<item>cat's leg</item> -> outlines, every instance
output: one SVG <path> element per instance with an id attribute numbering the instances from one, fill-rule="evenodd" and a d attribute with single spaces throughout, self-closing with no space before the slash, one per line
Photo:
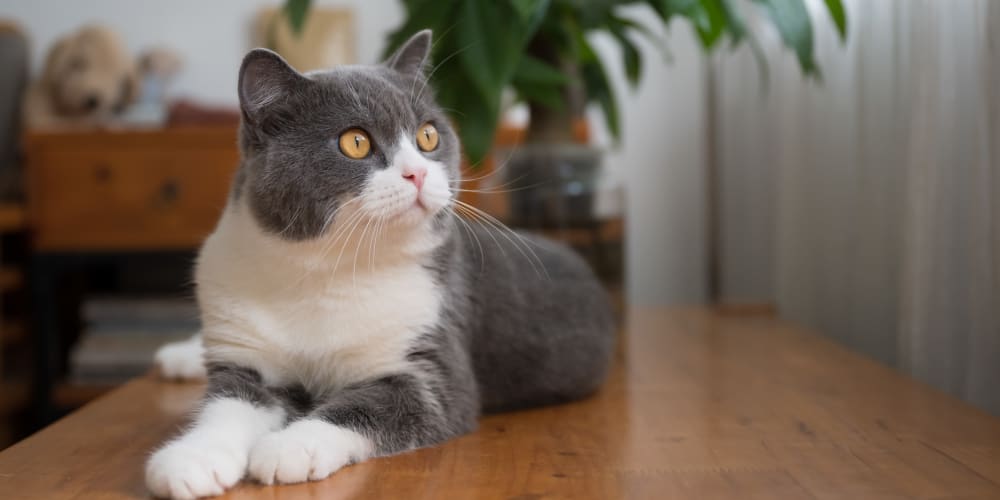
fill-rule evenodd
<path id="1" fill-rule="evenodd" d="M 146 465 L 146 485 L 155 496 L 184 499 L 221 494 L 244 477 L 247 468 L 249 451 L 259 437 L 283 427 L 288 413 L 279 400 L 270 393 L 256 371 L 231 365 L 211 365 L 208 372 L 209 383 L 204 402 L 191 427 L 179 437 L 169 442 L 152 455 Z"/>
<path id="2" fill-rule="evenodd" d="M 398 374 L 356 384 L 335 393 L 306 416 L 283 429 L 263 437 L 251 450 L 249 470 L 250 476 L 265 484 L 299 482 L 322 479 L 348 464 L 359 462 L 375 456 L 383 456 L 437 443 L 471 430 L 475 425 L 475 410 L 460 411 L 442 404 L 428 384 L 415 375 Z"/>
<path id="3" fill-rule="evenodd" d="M 206 378 L 207 374 L 204 361 L 204 349 L 201 334 L 196 334 L 187 340 L 166 344 L 158 349 L 154 358 L 162 378 L 184 380 L 197 380 Z"/>

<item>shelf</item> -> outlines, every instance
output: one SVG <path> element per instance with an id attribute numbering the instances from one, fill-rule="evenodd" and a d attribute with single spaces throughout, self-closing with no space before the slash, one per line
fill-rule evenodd
<path id="1" fill-rule="evenodd" d="M 118 385 L 110 384 L 88 384 L 70 383 L 66 382 L 55 386 L 52 397 L 53 404 L 58 407 L 65 408 L 74 408 L 82 406 L 112 390 Z"/>

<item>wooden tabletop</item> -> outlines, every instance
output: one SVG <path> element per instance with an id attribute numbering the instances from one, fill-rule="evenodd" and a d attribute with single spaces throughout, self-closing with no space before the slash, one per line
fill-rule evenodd
<path id="1" fill-rule="evenodd" d="M 597 397 L 579 403 L 482 418 L 479 431 L 434 448 L 351 466 L 320 482 L 276 487 L 244 485 L 227 496 L 240 499 L 359 498 L 453 499 L 628 498 L 853 498 L 1000 499 L 1000 420 L 815 336 L 776 320 L 718 315 L 706 309 L 636 309 L 630 314 L 614 374 Z M 164 383 L 145 377 L 127 385 L 0 454 L 0 498 L 130 498 L 146 496 L 141 471 L 150 450 L 178 429 L 202 390 L 201 386 Z"/>

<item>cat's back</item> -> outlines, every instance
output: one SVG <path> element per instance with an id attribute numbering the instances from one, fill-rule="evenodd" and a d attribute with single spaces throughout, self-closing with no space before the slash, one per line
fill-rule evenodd
<path id="1" fill-rule="evenodd" d="M 586 262 L 570 248 L 542 237 L 475 224 L 461 230 L 464 266 L 473 284 L 470 293 L 476 317 L 470 344 L 474 367 L 481 388 L 484 409 L 498 410 L 554 403 L 579 398 L 592 392 L 604 381 L 614 344 L 614 320 L 607 293 Z"/>

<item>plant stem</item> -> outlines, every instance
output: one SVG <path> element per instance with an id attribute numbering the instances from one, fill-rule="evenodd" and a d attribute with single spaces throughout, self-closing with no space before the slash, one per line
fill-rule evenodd
<path id="1" fill-rule="evenodd" d="M 530 55 L 561 69 L 570 78 L 570 82 L 563 90 L 563 105 L 559 108 L 554 108 L 529 100 L 530 121 L 525 136 L 525 143 L 574 143 L 573 128 L 574 121 L 583 115 L 585 96 L 577 62 L 573 58 L 561 57 L 556 44 L 542 36 L 536 36 L 528 45 L 527 51 Z"/>

